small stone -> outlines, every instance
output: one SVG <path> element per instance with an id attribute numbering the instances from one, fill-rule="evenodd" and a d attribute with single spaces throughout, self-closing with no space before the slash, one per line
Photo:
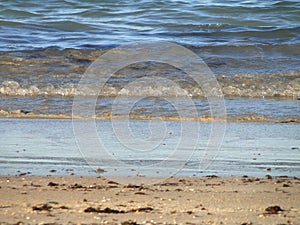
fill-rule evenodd
<path id="1" fill-rule="evenodd" d="M 272 177 L 273 176 L 269 175 L 264 176 L 268 179 L 272 179 Z"/>

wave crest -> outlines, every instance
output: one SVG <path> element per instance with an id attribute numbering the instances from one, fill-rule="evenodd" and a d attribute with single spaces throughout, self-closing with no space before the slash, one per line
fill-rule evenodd
<path id="1" fill-rule="evenodd" d="M 259 77 L 255 78 L 248 78 L 245 76 L 241 76 L 227 77 L 223 76 L 219 82 L 224 96 L 231 97 L 247 97 L 251 98 L 268 97 L 274 98 L 275 97 L 300 98 L 300 78 L 296 77 L 285 82 L 277 80 L 263 80 Z M 125 84 L 123 89 L 122 84 L 115 85 L 113 84 L 106 85 L 99 94 L 99 96 L 107 97 L 122 96 L 136 96 L 145 97 L 149 96 L 172 97 L 187 97 L 200 98 L 205 97 L 205 93 L 197 86 L 185 83 L 179 83 L 179 85 L 172 86 L 163 84 L 159 85 L 144 84 L 127 87 Z M 87 96 L 98 95 L 98 90 L 77 90 L 77 84 L 71 83 L 64 84 L 56 87 L 51 84 L 41 87 L 37 85 L 22 85 L 16 81 L 12 80 L 8 80 L 0 83 L 0 95 L 5 96 L 61 96 L 72 97 L 76 95 Z"/>

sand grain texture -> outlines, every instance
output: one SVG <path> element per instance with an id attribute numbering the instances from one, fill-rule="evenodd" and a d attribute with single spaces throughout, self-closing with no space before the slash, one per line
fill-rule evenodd
<path id="1" fill-rule="evenodd" d="M 100 177 L 59 177 L 51 176 L 45 177 L 29 176 L 0 177 L 0 224 L 14 224 L 18 222 L 25 224 L 44 224 L 48 223 L 65 224 L 177 224 L 300 224 L 300 180 L 296 178 L 281 177 L 273 178 L 252 178 L 248 177 L 238 178 L 234 177 L 226 178 L 213 177 L 193 178 L 170 178 L 159 184 L 145 186 L 120 184 Z M 278 206 L 284 211 L 276 211 L 276 207 L 266 211 L 267 207 Z"/>

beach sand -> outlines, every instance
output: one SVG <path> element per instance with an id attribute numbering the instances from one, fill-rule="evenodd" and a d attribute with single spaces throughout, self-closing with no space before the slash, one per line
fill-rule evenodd
<path id="1" fill-rule="evenodd" d="M 61 224 L 166 224 L 294 224 L 300 224 L 300 179 L 295 177 L 275 177 L 267 176 L 263 178 L 243 177 L 218 177 L 214 176 L 202 177 L 192 177 L 170 178 L 165 180 L 158 184 L 146 186 L 120 184 L 102 177 L 85 177 L 67 176 L 63 177 L 53 176 L 23 176 L 0 176 L 0 220 L 1 224 Z"/>

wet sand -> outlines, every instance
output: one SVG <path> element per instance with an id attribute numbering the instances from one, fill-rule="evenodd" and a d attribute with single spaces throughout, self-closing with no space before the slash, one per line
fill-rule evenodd
<path id="1" fill-rule="evenodd" d="M 232 177 L 222 178 L 213 176 L 193 178 L 188 177 L 178 178 L 170 178 L 159 183 L 148 186 L 123 185 L 100 177 L 83 177 L 67 176 L 63 177 L 53 176 L 1 176 L 0 181 L 0 224 L 15 224 L 19 222 L 26 224 L 128 224 L 253 224 L 299 224 L 300 218 L 300 179 L 295 177 L 275 177 L 267 176 L 263 178 L 243 177 Z"/>
<path id="2" fill-rule="evenodd" d="M 170 176 L 178 172 L 177 176 L 195 176 L 200 177 L 213 174 L 219 176 L 241 176 L 245 175 L 257 177 L 263 177 L 268 174 L 272 176 L 300 176 L 300 156 L 299 123 L 226 123 L 227 129 L 221 148 L 217 151 L 210 152 L 216 154 L 208 157 L 203 162 L 203 155 L 206 151 L 207 140 L 209 140 L 212 123 L 204 123 L 198 124 L 201 128 L 201 136 L 196 147 L 186 144 L 173 158 L 173 164 L 159 164 L 170 155 L 172 150 L 177 148 L 181 135 L 178 131 L 180 123 L 173 121 L 167 121 L 168 131 L 172 132 L 171 136 L 167 134 L 159 147 L 154 150 L 142 152 L 137 155 L 131 150 L 122 146 L 114 134 L 111 121 L 96 120 L 99 136 L 106 147 L 106 151 L 114 154 L 116 158 L 104 158 L 103 153 L 105 149 L 101 149 L 90 157 L 100 160 L 97 165 L 89 166 L 85 149 L 79 149 L 76 143 L 76 137 L 73 131 L 72 120 L 56 119 L 0 118 L 1 129 L 0 141 L 1 145 L 0 166 L 0 176 L 17 175 L 24 173 L 37 176 L 55 175 L 66 176 L 72 173 L 78 176 L 94 176 L 96 168 L 101 168 L 110 173 L 115 173 L 119 176 L 135 176 L 139 173 L 148 177 L 155 176 L 158 171 L 161 177 L 161 173 L 172 169 Z M 142 134 L 147 134 L 147 127 L 148 121 L 132 120 L 131 125 Z M 147 174 L 140 165 L 155 165 Z M 124 164 L 119 164 L 121 158 L 128 169 L 124 169 Z M 204 162 L 212 162 L 206 169 Z M 144 164 L 138 164 L 142 158 Z M 51 173 L 50 170 L 56 170 L 56 173 Z M 186 155 L 192 155 L 188 160 Z M 101 174 L 107 177 L 109 174 Z M 194 136 L 191 132 L 190 137 Z"/>

